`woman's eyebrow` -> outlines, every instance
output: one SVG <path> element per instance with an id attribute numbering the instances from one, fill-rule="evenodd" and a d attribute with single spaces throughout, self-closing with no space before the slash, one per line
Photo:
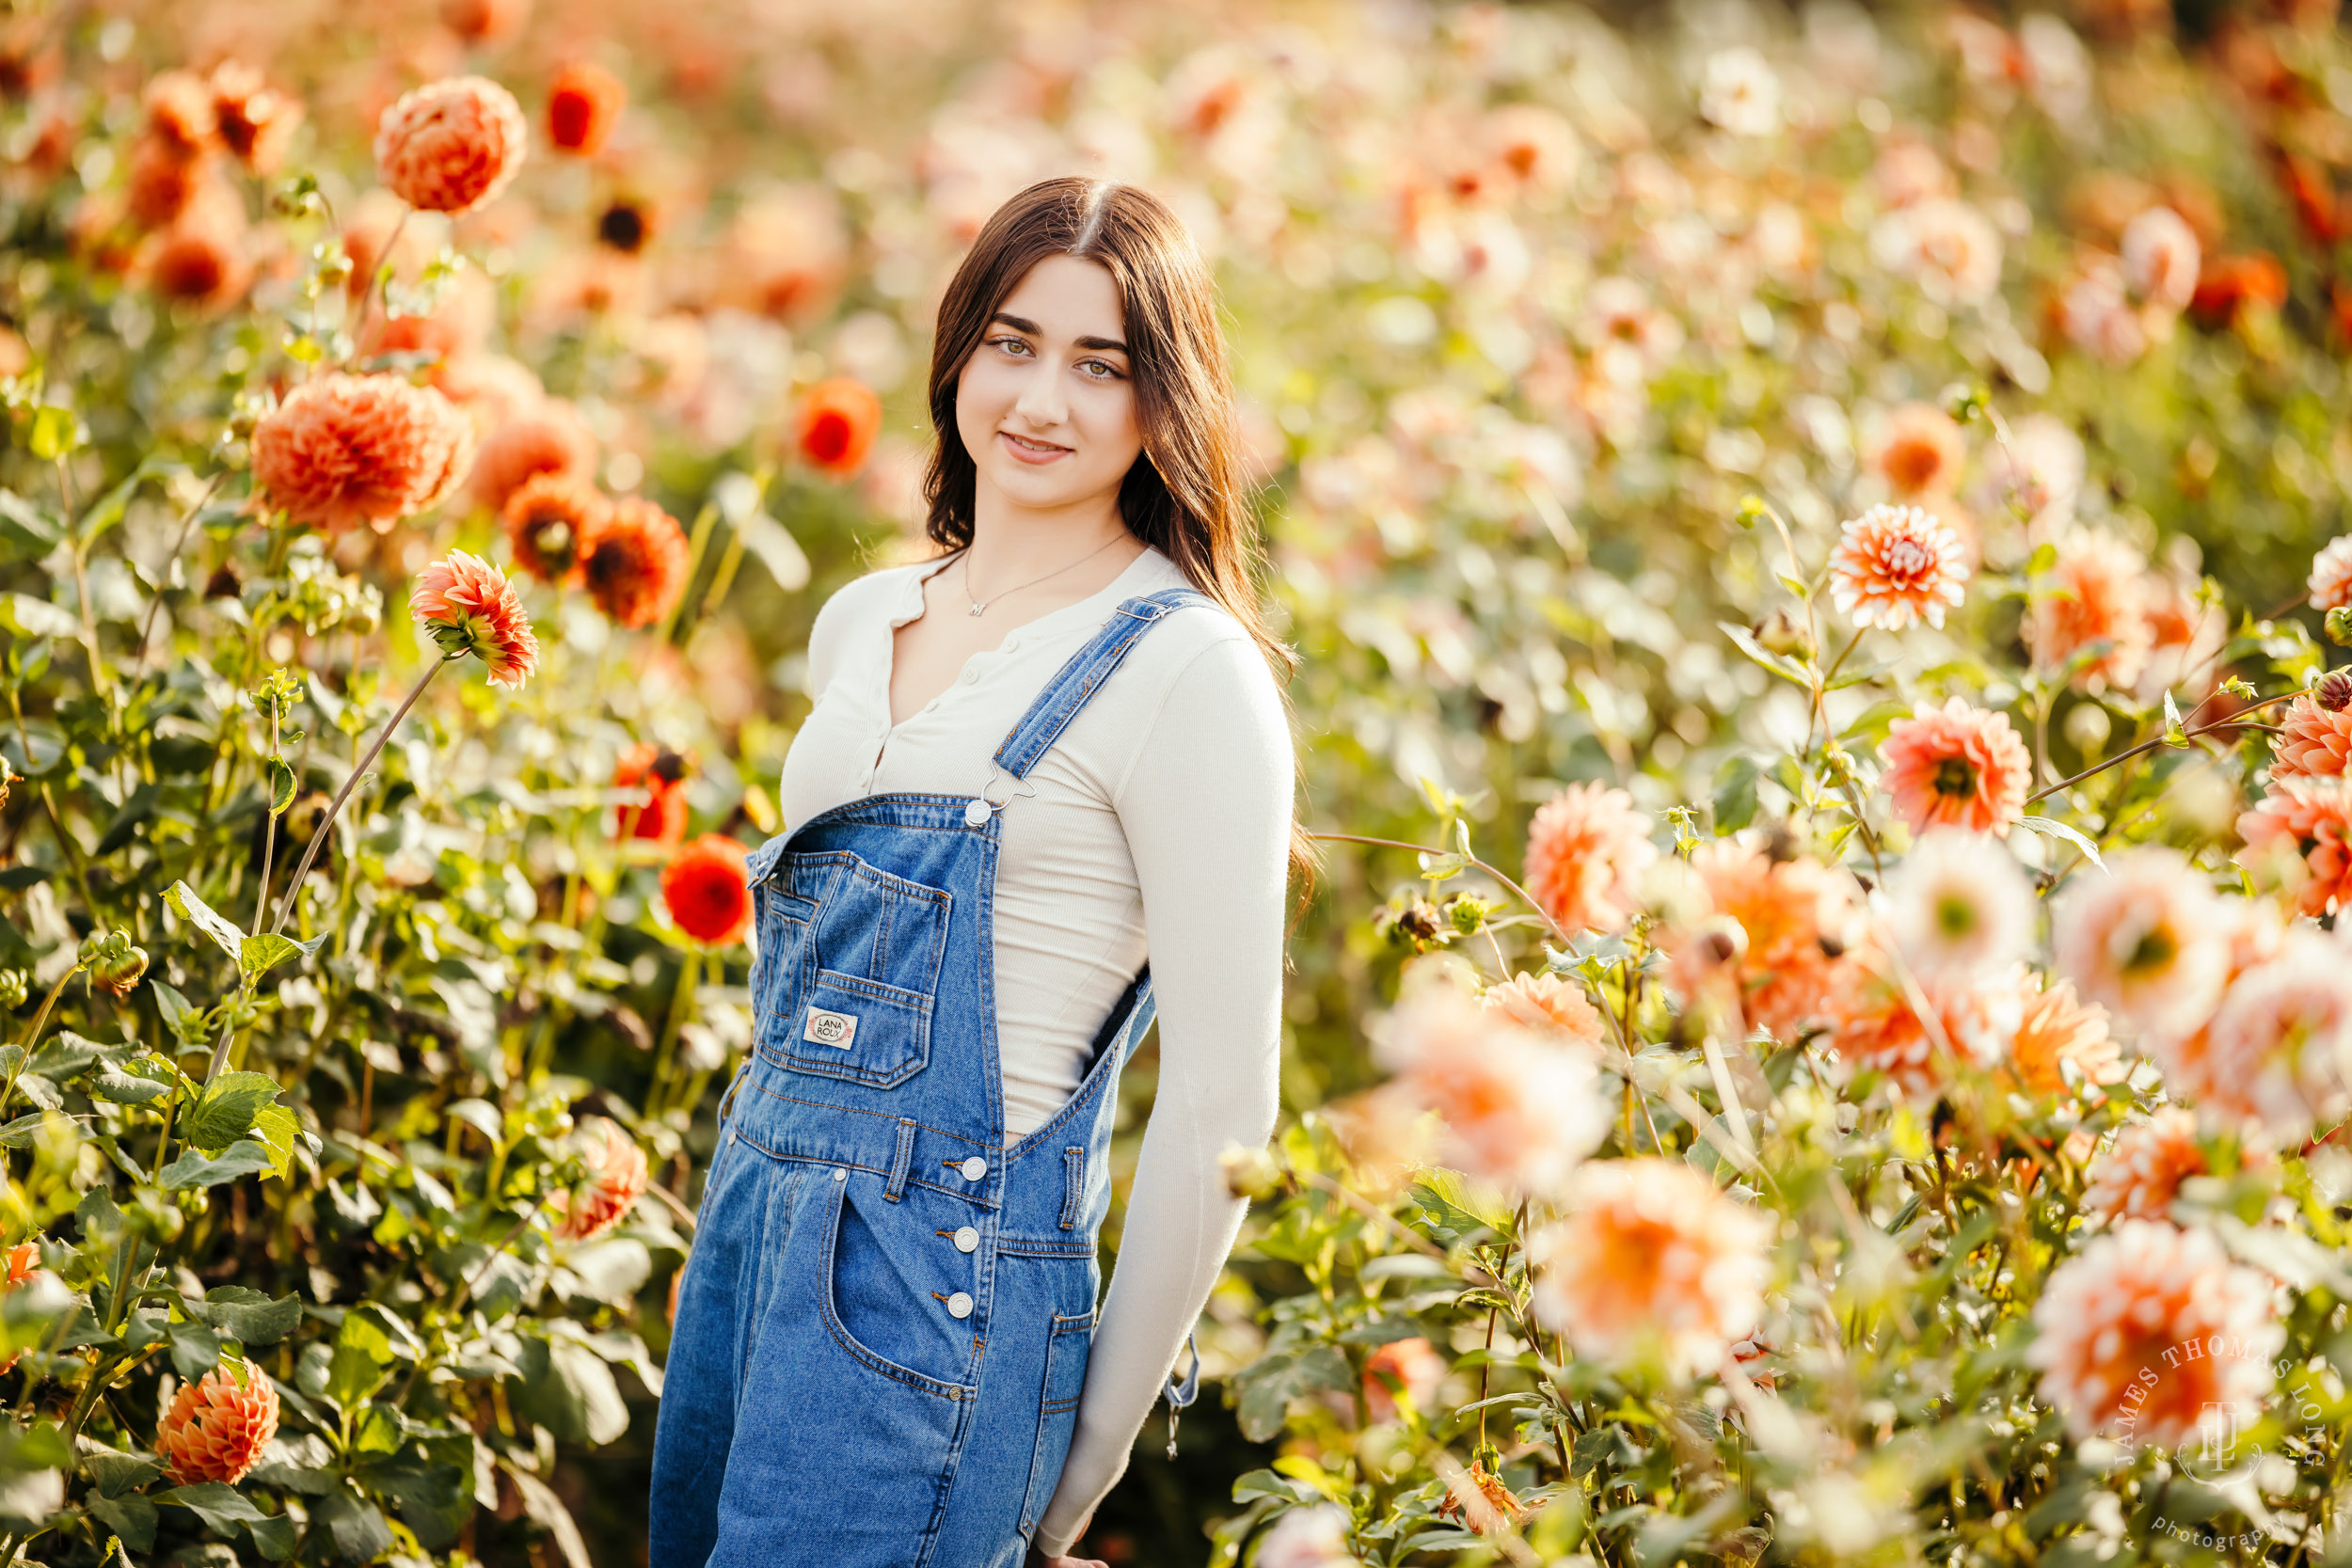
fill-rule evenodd
<path id="1" fill-rule="evenodd" d="M 1075 340 L 1075 346 L 1085 350 L 1126 354 L 1130 352 L 1127 344 L 1120 340 L 1088 335 Z M 1037 323 L 1000 310 L 991 317 L 992 324 L 1000 324 L 1021 333 L 1033 337 L 1044 336 Z"/>

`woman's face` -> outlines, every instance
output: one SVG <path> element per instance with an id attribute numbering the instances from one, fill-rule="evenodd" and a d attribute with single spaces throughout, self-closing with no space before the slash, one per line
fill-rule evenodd
<path id="1" fill-rule="evenodd" d="M 976 466 L 978 494 L 983 500 L 993 489 L 1003 502 L 1022 509 L 1057 511 L 1115 496 L 1142 448 L 1120 297 L 1109 271 L 1092 261 L 1055 255 L 1037 263 L 1001 304 L 959 377 L 956 408 L 958 431 Z"/>

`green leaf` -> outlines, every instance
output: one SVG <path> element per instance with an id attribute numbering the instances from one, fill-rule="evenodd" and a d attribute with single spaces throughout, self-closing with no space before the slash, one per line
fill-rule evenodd
<path id="1" fill-rule="evenodd" d="M 1718 834 L 1735 832 L 1752 824 L 1759 807 L 1757 785 L 1759 772 L 1753 757 L 1737 753 L 1725 759 L 1715 774 L 1712 804 L 1714 823 Z"/>
<path id="2" fill-rule="evenodd" d="M 80 1455 L 81 1467 L 96 1485 L 102 1495 L 113 1497 L 142 1485 L 163 1473 L 162 1464 L 137 1455 L 93 1446 Z"/>
<path id="3" fill-rule="evenodd" d="M 0 538 L 20 556 L 34 557 L 43 555 L 56 544 L 63 531 L 62 522 L 44 514 L 31 502 L 11 491 L 0 488 Z"/>
<path id="4" fill-rule="evenodd" d="M 560 1330 L 572 1325 L 559 1323 L 559 1332 L 547 1338 L 526 1337 L 518 1359 L 525 1375 L 512 1397 L 516 1411 L 548 1429 L 561 1441 L 586 1442 L 599 1445 L 613 1442 L 628 1430 L 628 1413 L 609 1366 L 583 1343 Z"/>
<path id="5" fill-rule="evenodd" d="M 248 1071 L 226 1072 L 203 1087 L 200 1097 L 187 1114 L 184 1132 L 189 1142 L 208 1152 L 216 1153 L 246 1136 L 253 1128 L 260 1110 L 276 1099 L 280 1087 L 269 1075 Z"/>
<path id="6" fill-rule="evenodd" d="M 1451 852 L 1440 854 L 1423 854 L 1420 856 L 1421 874 L 1423 879 L 1434 881 L 1443 880 L 1458 875 L 1465 869 L 1467 863 L 1463 856 Z"/>
<path id="7" fill-rule="evenodd" d="M 324 1497 L 312 1511 L 313 1521 L 326 1525 L 339 1556 L 355 1562 L 370 1562 L 390 1548 L 394 1541 L 389 1523 L 380 1510 L 345 1484 Z"/>
<path id="8" fill-rule="evenodd" d="M 2190 742 L 2171 693 L 2168 690 L 2163 697 L 2164 730 L 2163 740 L 2166 746 L 2177 749 L 2186 749 Z"/>
<path id="9" fill-rule="evenodd" d="M 192 1150 L 165 1167 L 161 1185 L 168 1192 L 215 1186 L 247 1175 L 267 1171 L 271 1165 L 270 1152 L 261 1144 L 249 1140 L 233 1143 L 216 1159 Z"/>
<path id="10" fill-rule="evenodd" d="M 85 1509 L 120 1538 L 125 1547 L 144 1554 L 151 1550 L 158 1518 L 156 1508 L 147 1497 L 135 1493 L 118 1497 L 96 1496 L 85 1499 Z"/>
<path id="11" fill-rule="evenodd" d="M 70 408 L 45 404 L 35 410 L 27 435 L 27 446 L 33 456 L 41 461 L 52 461 L 75 450 L 87 436 L 87 431 Z"/>
<path id="12" fill-rule="evenodd" d="M 18 635 L 28 638 L 41 637 L 69 639 L 78 635 L 79 623 L 72 613 L 45 600 L 25 594 L 10 594 L 0 597 L 0 624 Z"/>
<path id="13" fill-rule="evenodd" d="M 366 1313 L 357 1310 L 347 1313 L 342 1323 L 323 1392 L 346 1410 L 355 1409 L 386 1382 L 392 1353 L 389 1337 Z"/>
<path id="14" fill-rule="evenodd" d="M 206 1325 L 192 1321 L 167 1323 L 166 1333 L 169 1341 L 172 1360 L 182 1377 L 193 1383 L 219 1365 L 223 1349 L 219 1337 Z"/>
<path id="15" fill-rule="evenodd" d="M 274 933 L 262 934 L 243 939 L 239 950 L 240 966 L 249 978 L 257 978 L 278 964 L 297 956 L 306 957 L 315 953 L 326 940 L 326 933 L 304 943 Z"/>
<path id="16" fill-rule="evenodd" d="M 90 853 L 93 859 L 103 859 L 129 843 L 139 827 L 153 816 L 160 795 L 160 786 L 154 784 L 140 784 L 116 812 Z"/>
<path id="17" fill-rule="evenodd" d="M 173 1085 L 169 1082 L 123 1070 L 109 1063 L 101 1063 L 88 1086 L 93 1097 L 118 1103 L 145 1104 L 163 1098 L 171 1092 Z"/>
<path id="18" fill-rule="evenodd" d="M 281 816 L 294 801 L 296 785 L 295 773 L 281 756 L 272 755 L 265 764 L 270 798 L 270 814 L 273 817 Z"/>
<path id="19" fill-rule="evenodd" d="M 291 1172 L 294 1144 L 301 1132 L 300 1123 L 294 1112 L 285 1107 L 273 1104 L 264 1106 L 256 1116 L 253 1131 L 269 1149 L 273 1162 L 268 1176 L 283 1179 Z"/>
<path id="20" fill-rule="evenodd" d="M 155 997 L 164 1023 L 182 1043 L 192 1043 L 200 1039 L 204 1033 L 202 1010 L 194 1007 L 173 986 L 150 976 L 149 989 Z"/>
<path id="21" fill-rule="evenodd" d="M 226 1286 L 211 1290 L 202 1301 L 187 1300 L 183 1303 L 189 1315 L 252 1348 L 276 1343 L 297 1326 L 303 1314 L 299 1297 L 294 1293 L 274 1300 L 262 1292 L 246 1287 Z"/>
<path id="22" fill-rule="evenodd" d="M 2104 863 L 2094 843 L 2077 830 L 2066 824 L 2043 816 L 2025 816 L 2016 825 L 2041 834 L 2060 839 L 2077 847 L 2090 862 L 2104 870 Z"/>
<path id="23" fill-rule="evenodd" d="M 197 1513 L 206 1526 L 217 1534 L 234 1537 L 240 1527 L 268 1518 L 246 1496 L 219 1481 L 204 1481 L 173 1488 L 156 1496 L 154 1501 L 186 1508 Z"/>
<path id="24" fill-rule="evenodd" d="M 247 1528 L 257 1550 L 265 1560 L 283 1561 L 293 1557 L 298 1535 L 294 1520 L 284 1514 L 249 1522 Z"/>
<path id="25" fill-rule="evenodd" d="M 185 880 L 178 880 L 165 893 L 165 900 L 177 915 L 196 926 L 213 940 L 233 959 L 238 958 L 246 937 L 240 929 L 216 912 L 198 895 Z"/>
<path id="26" fill-rule="evenodd" d="M 1802 667 L 1764 648 L 1748 629 L 1729 623 L 1718 623 L 1719 627 L 1741 653 L 1767 671 L 1810 692 L 1811 679 Z"/>

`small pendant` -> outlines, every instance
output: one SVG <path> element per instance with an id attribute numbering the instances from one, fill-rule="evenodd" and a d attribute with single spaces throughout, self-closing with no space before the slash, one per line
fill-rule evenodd
<path id="1" fill-rule="evenodd" d="M 982 615 L 986 605 L 979 603 L 972 603 L 968 612 L 971 617 L 978 617 Z"/>

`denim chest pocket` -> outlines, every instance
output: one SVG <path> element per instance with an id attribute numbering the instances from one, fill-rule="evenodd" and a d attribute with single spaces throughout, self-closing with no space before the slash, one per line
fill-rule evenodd
<path id="1" fill-rule="evenodd" d="M 795 1070 L 882 1087 L 902 1085 L 927 1065 L 931 1017 L 946 944 L 952 895 L 892 874 L 846 850 L 787 857 L 774 904 L 782 946 L 792 948 L 792 964 L 777 972 L 771 1027 L 781 1024 L 781 1058 Z"/>

